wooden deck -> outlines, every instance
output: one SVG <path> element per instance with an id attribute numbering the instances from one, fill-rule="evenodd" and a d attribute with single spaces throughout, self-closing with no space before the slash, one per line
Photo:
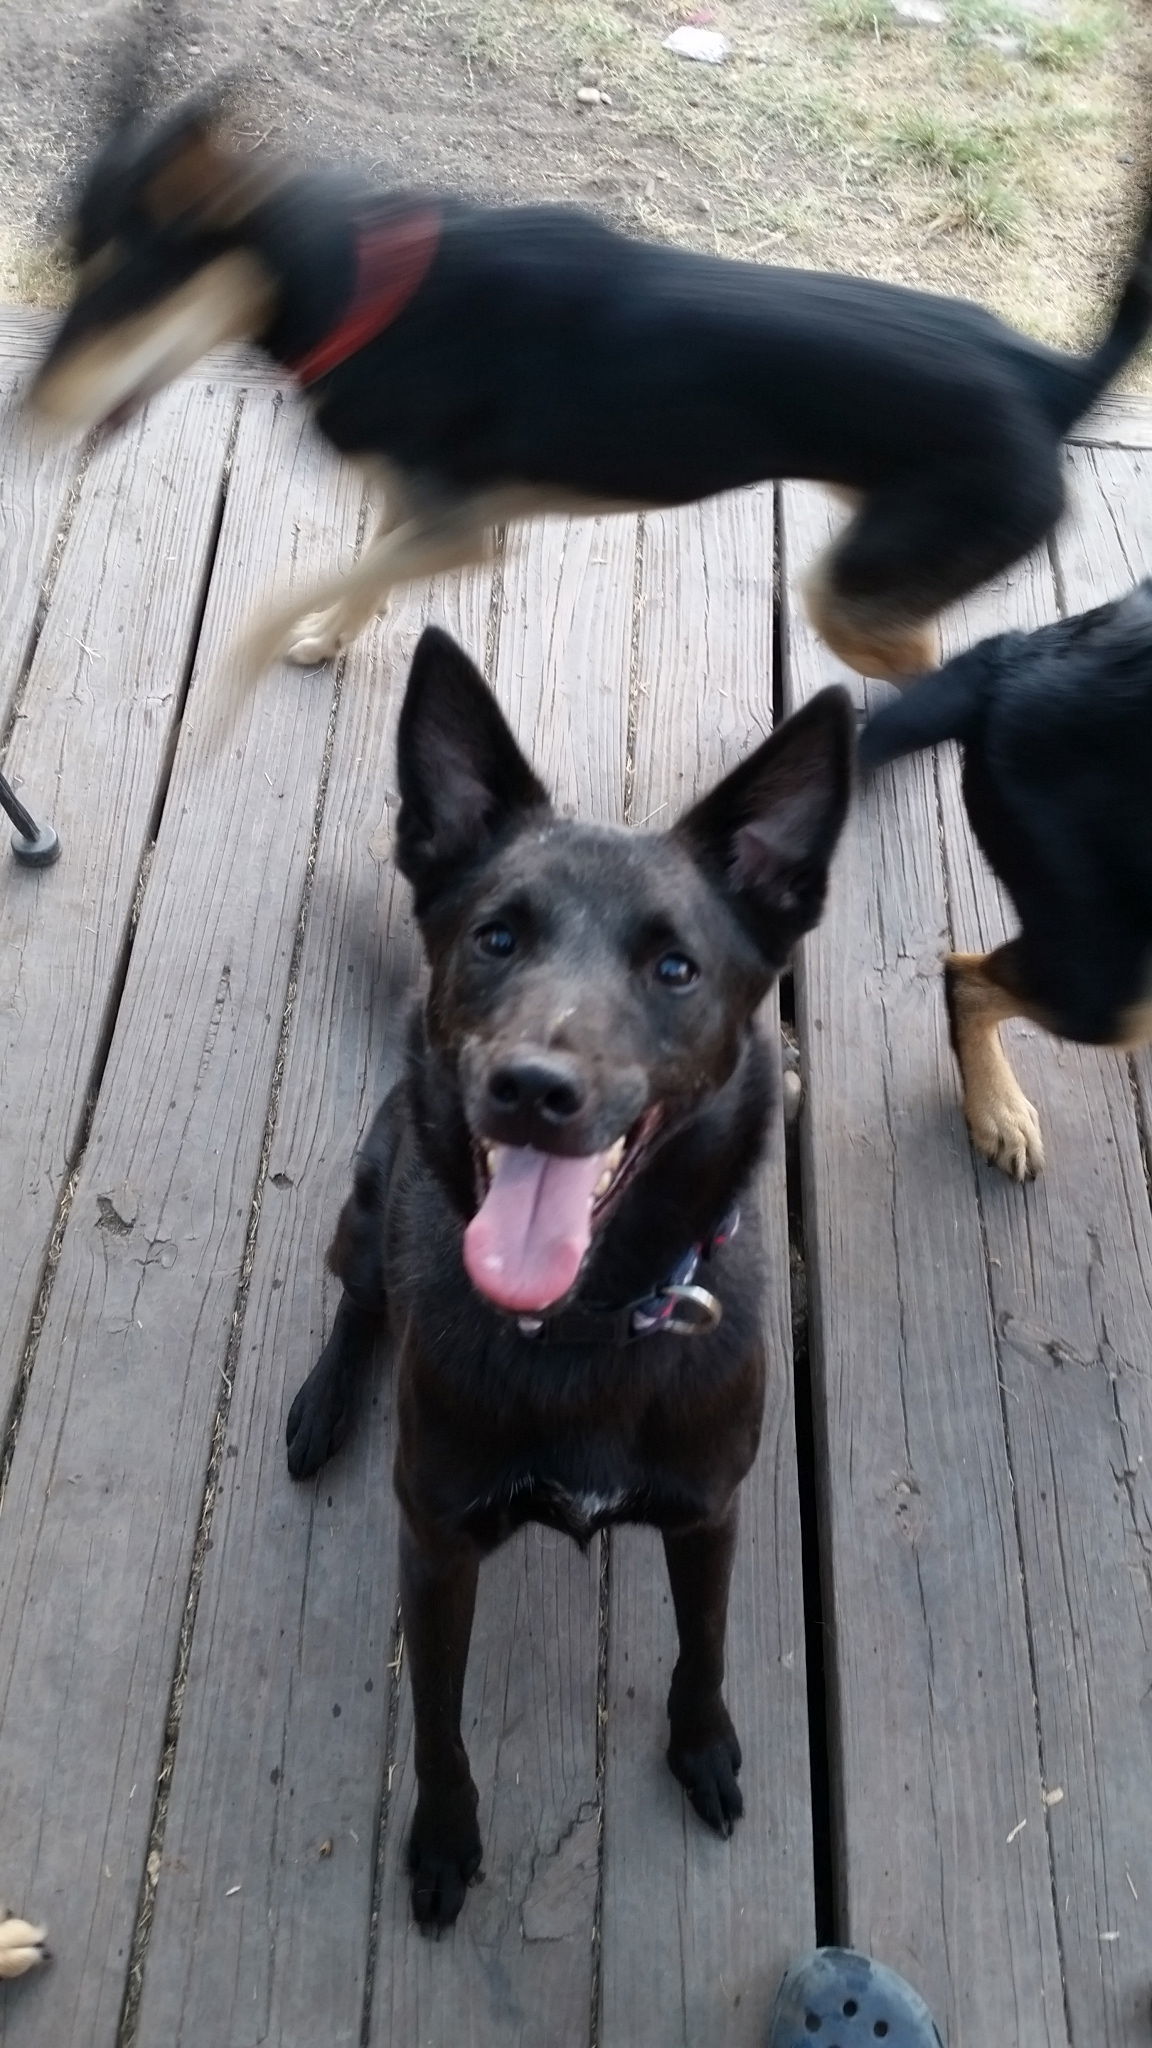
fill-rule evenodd
<path id="1" fill-rule="evenodd" d="M 37 877 L 0 858 L 0 1413 L 7 1413 L 0 1540 L 0 1896 L 49 1921 L 56 1961 L 0 1997 L 3 2048 L 758 2048 L 781 1965 L 819 1935 L 869 1946 L 922 1985 L 955 2048 L 1134 2048 L 1148 2041 L 1152 1903 L 1152 1067 L 1016 1034 L 1020 1074 L 1042 1110 L 1051 1165 L 1025 1192 L 974 1163 L 961 1122 L 937 965 L 946 942 L 990 943 L 1005 915 L 968 838 L 951 757 L 907 762 L 865 794 L 848 832 L 826 921 L 798 964 L 794 1007 L 806 1093 L 790 1172 L 778 1143 L 766 1204 L 779 1284 L 768 1306 L 770 1413 L 747 1503 L 732 1626 L 730 1700 L 745 1745 L 748 1818 L 729 1847 L 689 1820 L 661 1758 L 672 1619 L 653 1541 L 625 1531 L 587 1556 L 534 1530 L 485 1571 L 465 1715 L 482 1804 L 487 1873 L 451 1939 L 427 1945 L 410 1931 L 400 1855 L 413 1794 L 409 1705 L 397 1620 L 387 1381 L 368 1428 L 313 1489 L 288 1482 L 282 1422 L 335 1307 L 322 1259 L 356 1140 L 390 1073 L 415 954 L 404 891 L 390 871 L 393 721 L 410 648 L 431 616 L 482 657 L 520 736 L 565 798 L 587 815 L 658 822 L 836 669 L 787 602 L 832 513 L 815 491 L 762 489 L 674 516 L 537 526 L 486 572 L 413 590 L 350 658 L 343 680 L 282 670 L 257 693 L 233 754 L 215 759 L 207 736 L 218 655 L 262 595 L 350 556 L 362 521 L 360 484 L 320 451 L 294 398 L 242 364 L 210 365 L 89 456 L 30 451 L 11 406 L 39 330 L 12 314 L 0 319 L 0 654 L 8 772 L 62 833 L 62 862 Z M 954 622 L 957 637 L 1100 600 L 1152 565 L 1150 418 L 1116 405 L 1072 454 L 1079 510 L 1052 548 Z"/>

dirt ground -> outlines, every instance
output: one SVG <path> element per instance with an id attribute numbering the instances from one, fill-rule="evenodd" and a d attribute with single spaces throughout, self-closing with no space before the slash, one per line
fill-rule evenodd
<path id="1" fill-rule="evenodd" d="M 1078 342 L 1093 332 L 1126 244 L 1152 125 L 1152 22 L 1145 0 L 942 0 L 943 27 L 900 22 L 890 0 L 717 0 L 706 8 L 622 0 L 191 0 L 165 10 L 169 81 L 178 90 L 241 63 L 255 81 L 249 138 L 370 164 L 382 183 L 423 183 L 495 197 L 572 197 L 637 230 L 770 260 L 863 271 L 977 296 L 1048 340 Z M 89 149 L 132 0 L 3 0 L 0 32 L 0 297 L 44 303 L 59 299 L 63 275 L 44 252 L 64 180 Z M 681 60 L 661 48 L 670 27 L 700 21 L 728 36 L 732 56 L 718 68 Z"/>

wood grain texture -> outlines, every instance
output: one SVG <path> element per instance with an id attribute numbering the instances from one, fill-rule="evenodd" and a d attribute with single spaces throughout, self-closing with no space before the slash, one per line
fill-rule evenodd
<path id="1" fill-rule="evenodd" d="M 628 720 L 628 699 L 638 526 L 634 517 L 544 519 L 511 532 L 501 589 L 498 649 L 491 682 L 518 739 L 562 809 L 587 820 L 618 821 L 623 818 Z"/>
<path id="2" fill-rule="evenodd" d="M 283 1440 L 287 1407 L 322 1346 L 340 1293 L 323 1261 L 349 1181 L 353 1152 L 395 1070 L 417 955 L 405 887 L 391 866 L 395 722 L 414 641 L 432 613 L 466 645 L 483 646 L 492 580 L 488 572 L 407 591 L 349 656 L 297 980 L 297 995 L 262 1208 L 184 1704 L 139 2019 L 137 2048 L 201 2048 L 206 2041 L 359 2048 L 378 1819 L 387 1766 L 391 1639 L 396 1607 L 396 1508 L 391 1487 L 390 1376 L 383 1356 L 377 1398 L 346 1452 L 308 1488 L 289 1481 Z"/>
<path id="3" fill-rule="evenodd" d="M 805 943 L 798 979 L 798 1016 L 807 1089 L 802 1138 L 829 1670 L 841 1934 L 904 1971 L 928 1996 L 950 2048 L 983 2048 L 991 2040 L 1060 2048 L 1067 2042 L 1049 1864 L 1042 1826 L 1016 1822 L 1042 1813 L 1043 1783 L 996 1347 L 973 1171 L 946 1032 L 939 968 L 948 922 L 932 759 L 919 756 L 883 773 L 861 791 L 839 855 L 825 923 Z M 788 591 L 835 522 L 822 494 L 798 487 L 784 493 L 784 557 Z M 786 698 L 795 704 L 841 672 L 793 608 L 787 618 Z"/>
<path id="4" fill-rule="evenodd" d="M 22 379 L 0 358 L 0 557 L 5 567 L 0 589 L 0 727 L 6 726 L 25 674 L 38 614 L 77 467 L 77 451 L 60 445 L 45 446 L 31 432 L 20 405 Z M 19 789 L 19 762 L 9 749 L 4 770 Z M 31 808 L 38 799 L 38 792 L 30 786 L 23 793 Z"/>
<path id="5" fill-rule="evenodd" d="M 676 1654 L 676 1635 L 661 1546 L 652 1531 L 624 1530 L 612 1536 L 600 2033 L 602 2048 L 760 2048 L 777 1979 L 788 1961 L 814 1940 L 811 1814 L 799 1515 L 793 1409 L 788 1242 L 782 1134 L 778 1125 L 759 1193 L 760 1216 L 750 1212 L 743 1227 L 767 1232 L 774 1283 L 765 1305 L 768 1388 L 761 1454 L 741 1493 L 741 1526 L 729 1626 L 726 1695 L 743 1748 L 746 1815 L 729 1844 L 717 1840 L 694 1816 L 665 1764 L 667 1690 Z M 772 728 L 773 493 L 763 489 L 644 521 L 633 810 L 659 830 Z M 778 1031 L 775 1003 L 767 1007 L 765 1031 Z"/>
<path id="6" fill-rule="evenodd" d="M 1129 393 L 1117 393 L 1103 397 L 1087 418 L 1077 423 L 1068 438 L 1071 443 L 1126 448 L 1152 448 L 1152 397 Z"/>
<path id="7" fill-rule="evenodd" d="M 73 1203 L 5 1497 L 0 1626 L 0 1784 L 4 1785 L 4 1874 L 19 1898 L 37 1900 L 55 1935 L 58 1961 L 27 1997 L 0 2008 L 4 2048 L 110 2048 L 116 2036 L 193 1545 L 271 1089 L 331 698 L 331 682 L 282 671 L 251 703 L 242 759 L 209 758 L 202 731 L 210 695 L 194 680 L 104 1081 Z M 240 618 L 296 551 L 306 575 L 344 555 L 359 512 L 359 487 L 342 478 L 274 399 L 247 405 L 238 435 L 220 554 L 201 639 L 201 673 L 209 674 Z"/>
<path id="8" fill-rule="evenodd" d="M 46 872 L 6 867 L 0 906 L 3 1006 L 0 1012 L 0 1116 L 12 1170 L 0 1179 L 0 1407 L 11 1401 L 57 1209 L 78 1143 L 96 1056 L 119 993 L 118 972 L 156 794 L 176 721 L 214 539 L 220 488 L 236 397 L 201 389 L 156 401 L 130 432 L 96 451 L 84 477 L 8 756 L 8 772 L 62 835 L 63 857 Z"/>

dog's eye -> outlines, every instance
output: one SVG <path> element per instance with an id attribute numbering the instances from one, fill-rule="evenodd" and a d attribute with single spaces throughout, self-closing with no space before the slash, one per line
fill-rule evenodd
<path id="1" fill-rule="evenodd" d="M 661 956 L 656 962 L 654 971 L 656 978 L 662 987 L 676 991 L 686 990 L 699 979 L 699 969 L 691 959 L 683 953 L 671 951 Z"/>
<path id="2" fill-rule="evenodd" d="M 490 958 L 503 959 L 509 957 L 516 949 L 517 940 L 509 926 L 499 921 L 492 921 L 478 928 L 474 935 L 474 942 L 478 951 Z"/>

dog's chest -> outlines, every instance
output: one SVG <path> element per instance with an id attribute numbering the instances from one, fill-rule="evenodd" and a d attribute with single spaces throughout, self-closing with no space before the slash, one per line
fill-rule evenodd
<path id="1" fill-rule="evenodd" d="M 699 1519 L 702 1504 L 647 1481 L 606 1479 L 602 1485 L 582 1485 L 535 1473 L 519 1474 L 490 1495 L 472 1502 L 465 1514 L 465 1525 L 482 1544 L 498 1543 L 528 1521 L 557 1529 L 584 1546 L 602 1529 L 620 1521 L 653 1522 L 665 1527 Z"/>

